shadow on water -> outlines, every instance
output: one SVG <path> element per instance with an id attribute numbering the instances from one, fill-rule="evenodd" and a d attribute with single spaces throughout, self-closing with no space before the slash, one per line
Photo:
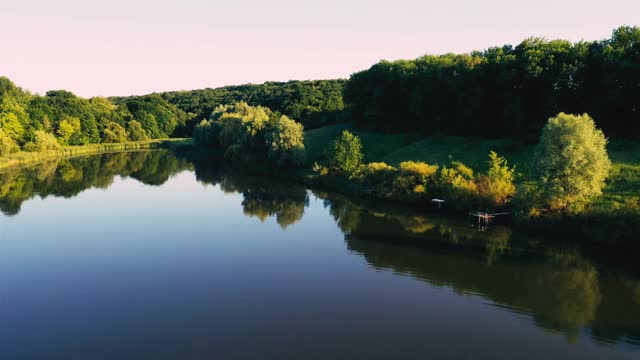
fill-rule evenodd
<path id="1" fill-rule="evenodd" d="M 363 257 L 371 267 L 408 275 L 437 287 L 448 287 L 461 294 L 473 294 L 488 300 L 492 306 L 508 311 L 530 315 L 537 326 L 550 331 L 563 333 L 570 342 L 585 330 L 597 341 L 605 343 L 626 343 L 640 346 L 640 277 L 625 270 L 630 268 L 608 257 L 606 261 L 598 258 L 597 253 L 577 245 L 561 246 L 512 231 L 510 227 L 494 226 L 483 231 L 470 227 L 467 223 L 439 216 L 421 214 L 402 209 L 369 207 L 342 196 L 318 191 L 310 192 L 305 187 L 227 171 L 213 159 L 201 155 L 161 150 L 111 154 L 49 162 L 36 166 L 0 174 L 0 210 L 7 215 L 17 215 L 23 202 L 36 196 L 44 198 L 50 196 L 72 197 L 89 188 L 108 188 L 116 176 L 133 178 L 149 185 L 161 185 L 173 175 L 184 170 L 194 170 L 198 182 L 217 185 L 226 193 L 241 193 L 244 215 L 263 221 L 272 216 L 283 229 L 303 219 L 311 198 L 321 201 L 343 233 L 348 250 Z"/>

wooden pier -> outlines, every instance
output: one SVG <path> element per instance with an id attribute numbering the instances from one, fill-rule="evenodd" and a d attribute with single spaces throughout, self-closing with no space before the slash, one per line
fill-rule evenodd
<path id="1" fill-rule="evenodd" d="M 512 213 L 510 212 L 490 213 L 477 211 L 479 212 L 469 212 L 469 218 L 480 227 L 485 227 L 492 223 L 496 217 L 509 215 Z"/>

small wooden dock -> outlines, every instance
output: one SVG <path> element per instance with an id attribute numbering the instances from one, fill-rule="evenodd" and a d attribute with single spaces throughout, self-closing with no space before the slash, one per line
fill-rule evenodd
<path id="1" fill-rule="evenodd" d="M 506 216 L 511 214 L 511 212 L 490 213 L 477 211 L 479 212 L 469 212 L 469 218 L 480 227 L 485 227 L 492 223 L 496 217 L 501 216 Z"/>

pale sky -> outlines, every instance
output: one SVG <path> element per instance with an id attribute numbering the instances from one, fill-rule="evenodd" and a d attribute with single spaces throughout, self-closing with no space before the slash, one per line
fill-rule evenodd
<path id="1" fill-rule="evenodd" d="M 95 2 L 88 0 L 0 0 L 0 75 L 7 76 L 22 87 L 36 93 L 43 93 L 50 89 L 66 89 L 84 97 L 141 94 L 157 91 L 180 90 L 269 81 L 346 78 L 354 72 L 365 69 L 382 59 L 391 60 L 417 57 L 428 53 L 465 52 L 508 43 L 515 44 L 530 36 L 567 39 L 572 41 L 608 38 L 613 29 L 621 25 L 640 25 L 640 0 L 436 0 L 319 0 L 310 2 L 299 0 L 210 0 L 115 0 Z"/>

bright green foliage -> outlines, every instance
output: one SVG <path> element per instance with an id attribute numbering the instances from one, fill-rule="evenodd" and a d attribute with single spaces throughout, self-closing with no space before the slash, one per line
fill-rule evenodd
<path id="1" fill-rule="evenodd" d="M 362 184 L 374 190 L 381 195 L 383 195 L 391 189 L 392 185 L 397 169 L 383 162 L 375 162 L 373 163 L 369 163 L 361 167 L 359 179 Z"/>
<path id="2" fill-rule="evenodd" d="M 5 134 L 11 138 L 16 141 L 22 140 L 25 133 L 24 127 L 22 125 L 15 114 L 10 112 L 0 112 L 0 129 L 4 130 Z"/>
<path id="3" fill-rule="evenodd" d="M 362 146 L 359 138 L 345 129 L 340 136 L 335 141 L 330 151 L 330 163 L 333 168 L 340 173 L 351 174 L 360 168 L 363 159 Z"/>
<path id="4" fill-rule="evenodd" d="M 273 130 L 268 133 L 266 138 L 268 149 L 268 155 L 270 159 L 280 165 L 291 165 L 298 166 L 303 164 L 305 160 L 305 151 L 303 139 L 304 136 L 302 124 L 296 122 L 283 115 L 276 122 Z"/>
<path id="5" fill-rule="evenodd" d="M 255 147 L 263 144 L 263 137 L 269 121 L 271 111 L 266 108 L 249 106 L 247 103 L 242 102 L 229 105 L 222 105 L 217 107 L 213 112 L 210 119 L 221 126 L 219 137 L 221 147 L 227 147 L 233 144 L 241 144 L 248 147 Z"/>
<path id="6" fill-rule="evenodd" d="M 15 141 L 5 133 L 3 129 L 0 129 L 0 156 L 5 156 L 18 151 L 20 149 L 19 148 Z"/>
<path id="7" fill-rule="evenodd" d="M 602 131 L 597 129 L 592 118 L 588 114 L 576 115 L 561 113 L 550 119 L 543 129 L 536 152 L 535 158 L 536 174 L 539 182 L 544 204 L 553 210 L 566 210 L 579 211 L 595 197 L 601 194 L 610 169 L 611 165 L 606 149 L 607 141 Z"/>
<path id="8" fill-rule="evenodd" d="M 58 142 L 63 145 L 69 145 L 71 139 L 73 135 L 81 131 L 81 126 L 79 118 L 70 118 L 61 121 L 58 125 L 58 128 L 56 132 L 58 136 Z"/>
<path id="9" fill-rule="evenodd" d="M 515 167 L 509 167 L 506 159 L 500 156 L 492 150 L 489 155 L 489 168 L 486 175 L 481 175 L 479 179 L 478 189 L 481 195 L 495 205 L 504 205 L 510 200 L 515 193 L 516 189 L 514 182 Z"/>
<path id="10" fill-rule="evenodd" d="M 61 147 L 56 138 L 53 134 L 48 133 L 41 130 L 37 130 L 34 134 L 34 141 L 25 145 L 25 150 L 30 151 L 38 151 L 57 150 L 61 148 Z"/>
<path id="11" fill-rule="evenodd" d="M 426 193 L 428 187 L 434 182 L 438 167 L 437 165 L 430 165 L 424 162 L 406 161 L 401 163 L 400 162 L 399 171 L 393 183 L 393 191 L 400 194 L 405 194 L 421 196 Z"/>
<path id="12" fill-rule="evenodd" d="M 128 136 L 137 141 L 149 138 L 149 130 L 155 138 L 171 136 L 179 128 L 183 130 L 187 115 L 157 95 L 128 98 L 126 102 L 115 104 L 106 98 L 98 97 L 83 99 L 67 91 L 61 90 L 48 91 L 45 96 L 33 95 L 16 87 L 8 78 L 0 77 L 0 128 L 19 145 L 24 145 L 32 152 L 37 146 L 36 131 L 43 131 L 57 137 L 60 145 L 80 145 L 103 142 L 106 136 L 111 141 L 124 141 L 121 128 L 131 130 Z M 118 124 L 119 128 L 112 124 Z"/>
<path id="13" fill-rule="evenodd" d="M 26 110 L 31 95 L 16 86 L 6 77 L 0 77 L 0 128 L 4 129 L 5 133 L 15 141 L 20 144 L 26 142 L 26 138 L 30 135 L 30 121 L 29 116 Z"/>
<path id="14" fill-rule="evenodd" d="M 103 143 L 120 143 L 128 141 L 127 131 L 120 125 L 114 122 L 110 122 L 107 126 L 103 131 Z"/>
<path id="15" fill-rule="evenodd" d="M 302 125 L 285 116 L 275 114 L 267 108 L 251 106 L 243 102 L 215 107 L 210 120 L 202 120 L 194 129 L 193 135 L 196 143 L 211 146 L 218 146 L 225 149 L 225 159 L 234 162 L 251 158 L 261 157 L 268 158 L 280 166 L 299 166 L 305 162 L 304 134 Z"/>
<path id="16" fill-rule="evenodd" d="M 128 131 L 127 131 L 129 139 L 132 141 L 138 141 L 149 140 L 148 136 L 145 131 L 142 127 L 141 123 L 135 120 L 131 120 L 128 125 Z"/>
<path id="17" fill-rule="evenodd" d="M 477 192 L 477 187 L 475 175 L 472 169 L 460 162 L 452 160 L 450 168 L 444 165 L 440 172 L 438 181 L 441 188 L 443 189 L 445 197 L 455 200 L 464 199 L 474 196 Z"/>

